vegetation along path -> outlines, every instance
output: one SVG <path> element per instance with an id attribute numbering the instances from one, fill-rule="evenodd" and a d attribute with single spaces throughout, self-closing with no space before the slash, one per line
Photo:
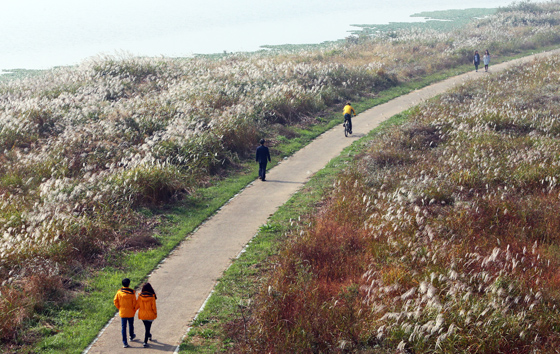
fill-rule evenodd
<path id="1" fill-rule="evenodd" d="M 269 171 L 267 182 L 255 181 L 234 198 L 184 241 L 153 273 L 149 278 L 158 295 L 158 318 L 155 322 L 152 330 L 154 338 L 149 349 L 142 349 L 142 353 L 173 352 L 177 349 L 191 322 L 211 292 L 217 280 L 240 252 L 272 214 L 306 183 L 307 179 L 322 168 L 355 140 L 366 134 L 384 120 L 468 80 L 480 78 L 487 73 L 473 72 L 457 76 L 413 92 L 361 113 L 353 119 L 354 135 L 345 139 L 341 124 L 322 135 L 310 144 Z M 129 343 L 132 348 L 124 349 L 121 344 L 120 321 L 117 314 L 86 353 L 125 353 L 134 348 L 141 348 L 144 329 L 141 321 L 135 320 L 137 339 Z M 506 69 L 508 66 L 521 64 L 533 60 L 535 55 L 490 67 L 490 73 Z M 538 55 L 560 54 L 560 50 L 556 50 Z"/>

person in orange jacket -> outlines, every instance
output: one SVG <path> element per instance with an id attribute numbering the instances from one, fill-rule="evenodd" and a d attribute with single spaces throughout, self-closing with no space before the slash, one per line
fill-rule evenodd
<path id="1" fill-rule="evenodd" d="M 130 338 L 131 342 L 136 336 L 134 333 L 134 318 L 137 308 L 137 301 L 135 291 L 129 287 L 130 283 L 130 279 L 126 278 L 122 280 L 123 287 L 117 292 L 114 298 L 114 304 L 119 311 L 119 315 L 121 318 L 121 324 L 123 344 L 124 348 L 128 348 L 129 347 L 126 335 L 127 322 L 129 327 Z"/>
<path id="2" fill-rule="evenodd" d="M 148 347 L 148 338 L 151 342 L 152 338 L 151 329 L 152 323 L 157 317 L 157 312 L 156 301 L 157 297 L 153 288 L 150 283 L 146 283 L 142 288 L 137 301 L 136 309 L 139 309 L 138 318 L 143 321 L 145 328 L 145 335 L 143 345 L 144 347 Z"/>

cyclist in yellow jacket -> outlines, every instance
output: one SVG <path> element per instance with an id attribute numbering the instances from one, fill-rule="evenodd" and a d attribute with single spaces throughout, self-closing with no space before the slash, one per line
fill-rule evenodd
<path id="1" fill-rule="evenodd" d="M 123 287 L 117 292 L 114 298 L 114 304 L 119 311 L 119 315 L 121 318 L 121 326 L 123 343 L 124 349 L 129 347 L 126 335 L 127 322 L 129 327 L 130 338 L 131 342 L 136 336 L 134 333 L 134 323 L 133 325 L 134 318 L 137 308 L 137 301 L 135 291 L 129 287 L 130 283 L 130 279 L 126 278 L 122 280 Z"/>
<path id="2" fill-rule="evenodd" d="M 351 107 L 351 102 L 347 102 L 343 110 L 344 118 L 345 122 L 348 121 L 348 125 L 349 133 L 352 134 L 352 123 L 351 119 L 352 115 L 352 113 L 355 117 L 356 113 L 352 106 Z"/>

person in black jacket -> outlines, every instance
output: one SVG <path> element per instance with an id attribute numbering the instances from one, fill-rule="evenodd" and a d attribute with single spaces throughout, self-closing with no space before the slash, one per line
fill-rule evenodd
<path id="1" fill-rule="evenodd" d="M 478 67 L 480 64 L 480 56 L 477 50 L 475 50 L 475 53 L 473 59 L 473 63 L 475 67 L 476 72 L 478 72 Z"/>
<path id="2" fill-rule="evenodd" d="M 262 139 L 260 141 L 260 145 L 256 150 L 256 160 L 259 164 L 259 179 L 265 182 L 265 178 L 267 162 L 271 161 L 269 150 L 265 145 L 264 147 L 265 141 L 266 140 Z"/>

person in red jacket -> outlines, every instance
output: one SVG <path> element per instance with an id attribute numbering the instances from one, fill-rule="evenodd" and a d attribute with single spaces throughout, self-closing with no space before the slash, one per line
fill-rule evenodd
<path id="1" fill-rule="evenodd" d="M 152 338 L 151 329 L 152 323 L 157 317 L 157 312 L 156 301 L 157 297 L 153 288 L 150 283 L 146 283 L 143 287 L 137 301 L 136 309 L 139 309 L 138 318 L 143 321 L 145 328 L 145 333 L 143 345 L 144 347 L 148 347 L 148 338 L 151 342 Z"/>
<path id="2" fill-rule="evenodd" d="M 134 318 L 137 308 L 137 303 L 135 291 L 129 287 L 130 283 L 130 279 L 126 278 L 122 280 L 123 287 L 117 292 L 114 298 L 114 304 L 119 311 L 119 315 L 121 318 L 122 336 L 124 349 L 129 347 L 126 335 L 127 322 L 129 327 L 130 338 L 131 342 L 136 336 L 134 333 L 134 323 L 133 325 Z"/>

